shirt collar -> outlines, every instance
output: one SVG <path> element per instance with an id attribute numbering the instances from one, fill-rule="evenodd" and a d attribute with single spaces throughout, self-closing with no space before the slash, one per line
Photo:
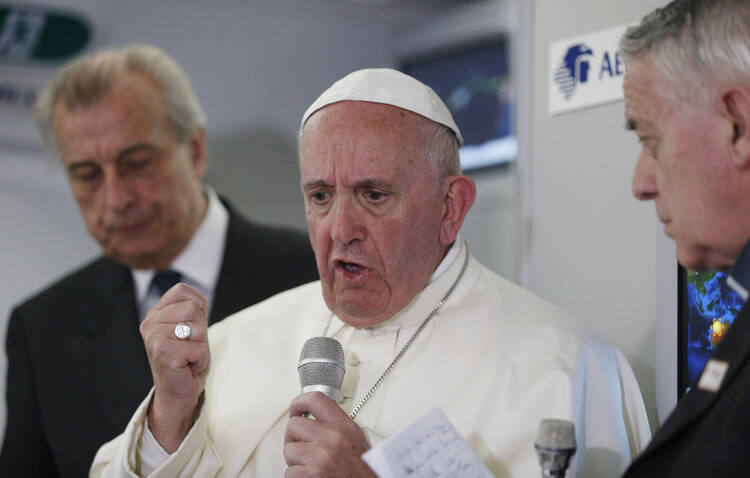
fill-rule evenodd
<path id="1" fill-rule="evenodd" d="M 727 278 L 727 285 L 731 288 L 746 302 L 750 294 L 750 241 L 748 241 L 737 258 Z"/>
<path id="2" fill-rule="evenodd" d="M 228 227 L 229 217 L 228 212 L 213 189 L 208 186 L 203 186 L 208 198 L 208 206 L 206 214 L 188 244 L 172 263 L 170 268 L 176 271 L 193 283 L 206 290 L 213 290 L 219 274 L 224 250 L 226 234 Z M 136 299 L 140 304 L 148 293 L 148 289 L 155 272 L 154 270 L 131 269 L 135 285 Z"/>
<path id="3" fill-rule="evenodd" d="M 461 244 L 464 240 L 458 235 L 456 239 L 446 255 L 436 269 L 430 278 L 428 284 L 436 280 L 440 275 L 444 273 L 453 262 L 458 254 L 461 248 Z"/>

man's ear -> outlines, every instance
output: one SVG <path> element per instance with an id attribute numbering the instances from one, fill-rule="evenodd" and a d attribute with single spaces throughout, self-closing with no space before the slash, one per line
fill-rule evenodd
<path id="1" fill-rule="evenodd" d="M 207 167 L 207 156 L 206 135 L 204 127 L 196 127 L 196 128 L 191 135 L 188 146 L 191 160 L 195 173 L 198 178 L 203 178 Z"/>
<path id="2" fill-rule="evenodd" d="M 469 210 L 473 204 L 476 196 L 476 186 L 472 179 L 467 176 L 461 175 L 453 175 L 444 178 L 445 193 L 442 223 L 440 233 L 440 240 L 442 245 L 450 245 L 454 241 Z"/>
<path id="3" fill-rule="evenodd" d="M 725 91 L 721 98 L 725 113 L 732 125 L 731 147 L 733 154 L 732 159 L 736 166 L 743 168 L 750 167 L 750 91 L 743 87 L 739 86 L 733 86 Z"/>

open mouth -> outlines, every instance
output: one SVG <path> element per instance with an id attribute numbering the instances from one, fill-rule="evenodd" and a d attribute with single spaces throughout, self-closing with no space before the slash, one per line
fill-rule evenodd
<path id="1" fill-rule="evenodd" d="M 342 261 L 337 261 L 336 266 L 337 268 L 342 270 L 350 274 L 357 274 L 363 272 L 366 268 L 358 264 Z"/>

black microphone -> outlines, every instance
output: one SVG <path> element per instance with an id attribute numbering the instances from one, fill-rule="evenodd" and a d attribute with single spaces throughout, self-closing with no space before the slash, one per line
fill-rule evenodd
<path id="1" fill-rule="evenodd" d="M 345 371 L 345 356 L 342 346 L 336 339 L 321 336 L 308 339 L 303 346 L 299 359 L 298 370 L 302 392 L 322 391 L 330 398 L 338 403 L 341 397 L 340 391 Z"/>
<path id="2" fill-rule="evenodd" d="M 564 478 L 571 458 L 574 454 L 576 450 L 576 443 L 573 423 L 569 421 L 556 419 L 545 419 L 540 422 L 535 447 L 542 470 L 542 477 L 557 477 Z"/>

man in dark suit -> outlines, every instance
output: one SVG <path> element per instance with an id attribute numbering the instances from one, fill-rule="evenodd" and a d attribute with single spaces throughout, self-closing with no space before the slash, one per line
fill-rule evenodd
<path id="1" fill-rule="evenodd" d="M 61 158 L 88 231 L 102 246 L 103 256 L 57 282 L 12 311 L 7 334 L 8 374 L 7 393 L 8 421 L 0 459 L 0 476 L 85 477 L 98 447 L 119 434 L 153 383 L 138 326 L 146 313 L 172 283 L 182 281 L 209 295 L 210 323 L 286 289 L 318 278 L 314 258 L 305 234 L 252 225 L 201 182 L 207 161 L 205 144 L 204 115 L 187 78 L 175 61 L 154 46 L 134 45 L 118 50 L 106 50 L 83 57 L 63 67 L 41 93 L 36 108 L 38 126 L 49 149 Z"/>
<path id="2" fill-rule="evenodd" d="M 639 26 L 628 29 L 620 44 L 627 66 L 624 84 L 627 128 L 636 132 L 642 144 L 633 179 L 633 192 L 638 199 L 654 201 L 659 219 L 665 224 L 665 233 L 675 240 L 678 260 L 683 266 L 694 269 L 722 269 L 730 273 L 727 283 L 747 301 L 750 284 L 750 102 L 750 3 L 746 0 L 677 0 L 645 17 Z M 750 423 L 750 305 L 746 303 L 690 391 L 682 398 L 645 451 L 630 465 L 625 477 L 736 477 L 750 475 L 750 447 L 746 446 Z"/>

